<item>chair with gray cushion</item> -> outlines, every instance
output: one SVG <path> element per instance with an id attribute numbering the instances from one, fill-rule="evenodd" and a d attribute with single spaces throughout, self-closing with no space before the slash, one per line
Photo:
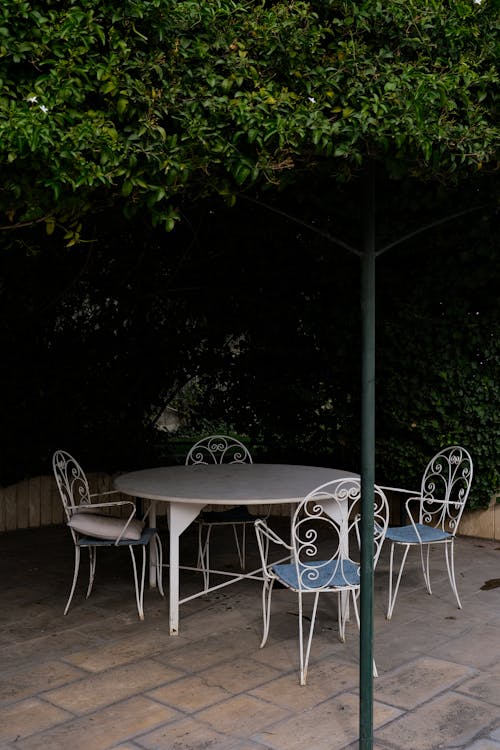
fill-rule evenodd
<path id="1" fill-rule="evenodd" d="M 265 520 L 258 520 L 255 524 L 264 577 L 262 596 L 263 622 L 263 634 L 260 649 L 266 644 L 270 627 L 271 599 L 274 583 L 298 593 L 300 684 L 305 686 L 313 633 L 320 594 L 337 594 L 338 606 L 339 637 L 341 641 L 345 641 L 345 627 L 349 614 L 349 602 L 351 598 L 359 629 L 358 599 L 360 588 L 360 543 L 361 493 L 359 477 L 334 480 L 320 486 L 307 495 L 297 508 L 292 518 L 292 538 L 289 544 L 267 526 Z M 375 485 L 374 493 L 374 567 L 376 566 L 388 524 L 389 512 L 386 495 Z M 304 612 L 303 597 L 309 595 L 313 600 L 308 637 L 304 632 L 303 620 L 308 618 Z M 286 559 L 269 563 L 269 548 L 276 549 L 282 548 Z M 373 662 L 373 672 L 377 675 L 376 666 Z"/>
<path id="2" fill-rule="evenodd" d="M 411 547 L 417 547 L 420 551 L 421 564 L 427 592 L 432 595 L 429 567 L 430 546 L 435 545 L 444 546 L 446 563 L 449 580 L 459 608 L 462 608 L 457 588 L 454 567 L 454 540 L 470 489 L 473 475 L 473 465 L 471 457 L 467 450 L 455 444 L 442 450 L 433 457 L 424 471 L 420 491 L 415 491 L 385 486 L 385 490 L 407 495 L 406 508 L 409 524 L 398 527 L 389 527 L 385 538 L 391 542 L 389 581 L 389 595 L 387 619 L 391 619 L 407 555 Z M 395 585 L 393 585 L 394 552 L 396 545 L 403 548 L 402 558 Z"/>
<path id="3" fill-rule="evenodd" d="M 86 476 L 79 464 L 69 453 L 58 449 L 53 456 L 53 470 L 64 508 L 68 526 L 71 532 L 75 547 L 75 559 L 73 580 L 64 615 L 68 612 L 74 593 L 78 577 L 80 561 L 80 549 L 85 546 L 89 552 L 89 580 L 86 596 L 91 594 L 95 575 L 97 547 L 128 547 L 132 561 L 137 607 L 140 619 L 144 620 L 143 602 L 146 561 L 146 548 L 152 541 L 155 551 L 159 592 L 164 595 L 162 584 L 162 547 L 155 529 L 145 527 L 145 518 L 137 519 L 134 501 L 130 500 L 95 502 L 94 498 L 110 495 L 116 491 L 91 494 Z M 142 567 L 139 579 L 134 551 L 135 547 L 142 549 Z M 123 518 L 118 515 L 122 510 L 126 511 Z M 108 513 L 115 510 L 114 516 Z"/>
<path id="4" fill-rule="evenodd" d="M 211 531 L 214 527 L 227 526 L 232 527 L 241 570 L 245 570 L 246 544 L 246 528 L 250 523 L 251 527 L 259 516 L 250 513 L 246 505 L 221 510 L 203 511 L 198 517 L 198 565 L 203 571 L 205 589 L 209 588 L 210 548 Z M 253 463 L 250 452 L 240 441 L 235 438 L 224 435 L 211 435 L 200 440 L 192 446 L 185 460 L 185 465 L 208 464 L 236 464 Z M 238 528 L 241 533 L 241 539 L 238 533 Z"/>

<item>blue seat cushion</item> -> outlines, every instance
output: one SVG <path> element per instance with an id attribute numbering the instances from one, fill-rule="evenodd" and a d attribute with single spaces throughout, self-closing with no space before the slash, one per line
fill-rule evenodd
<path id="1" fill-rule="evenodd" d="M 121 540 L 116 546 L 141 546 L 149 544 L 153 535 L 158 531 L 154 528 L 145 528 L 142 533 L 140 539 L 134 540 L 126 539 L 128 540 Z M 106 539 L 87 536 L 80 536 L 78 539 L 78 545 L 82 547 L 91 546 L 115 546 L 115 539 Z"/>
<path id="2" fill-rule="evenodd" d="M 360 585 L 360 565 L 348 559 L 341 562 L 337 561 L 318 561 L 300 564 L 301 576 L 300 586 L 297 575 L 297 569 L 295 563 L 289 563 L 272 565 L 270 569 L 282 584 L 294 590 L 315 590 L 325 588 L 333 588 L 356 587 Z"/>
<path id="3" fill-rule="evenodd" d="M 422 524 L 415 524 L 421 539 L 419 539 L 412 524 L 404 526 L 387 528 L 386 539 L 396 543 L 409 544 L 419 544 L 420 540 L 424 543 L 429 543 L 443 541 L 452 537 L 451 534 L 443 530 Z"/>

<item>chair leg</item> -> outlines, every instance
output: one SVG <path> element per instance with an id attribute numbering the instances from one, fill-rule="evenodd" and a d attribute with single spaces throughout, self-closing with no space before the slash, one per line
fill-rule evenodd
<path id="1" fill-rule="evenodd" d="M 203 538 L 203 524 L 200 522 L 198 525 L 198 543 L 197 566 L 198 568 L 202 568 L 202 560 Z"/>
<path id="2" fill-rule="evenodd" d="M 271 600 L 274 582 L 274 579 L 266 579 L 263 586 L 262 593 L 263 630 L 263 636 L 259 648 L 263 648 L 267 641 L 269 633 L 271 609 Z"/>
<path id="3" fill-rule="evenodd" d="M 355 614 L 358 630 L 360 629 L 360 622 L 359 611 L 357 602 L 359 594 L 359 590 L 352 590 L 353 606 Z M 372 673 L 374 678 L 378 677 L 378 673 L 375 661 L 373 657 L 372 664 L 373 671 Z"/>
<path id="4" fill-rule="evenodd" d="M 154 538 L 156 546 L 156 576 L 158 588 L 161 596 L 164 597 L 163 580 L 163 552 L 161 540 L 158 534 L 154 534 Z"/>
<path id="5" fill-rule="evenodd" d="M 204 588 L 207 591 L 209 587 L 210 553 L 210 539 L 212 531 L 212 527 L 210 524 L 207 528 L 203 554 L 203 566 Z"/>
<path id="6" fill-rule="evenodd" d="M 307 672 L 313 633 L 316 616 L 319 597 L 319 591 L 315 594 L 312 612 L 311 615 L 311 620 L 305 653 L 304 652 L 303 614 L 303 605 L 301 592 L 299 591 L 298 595 L 299 599 L 299 644 L 300 666 L 300 685 L 305 686 L 307 679 Z"/>
<path id="7" fill-rule="evenodd" d="M 459 597 L 456 583 L 454 567 L 454 538 L 450 543 L 445 543 L 445 554 L 448 573 L 451 586 L 456 599 L 457 600 L 458 608 L 462 610 L 462 605 Z"/>
<path id="8" fill-rule="evenodd" d="M 88 599 L 92 590 L 95 577 L 96 565 L 96 547 L 88 547 L 89 553 L 89 581 L 86 596 Z"/>
<path id="9" fill-rule="evenodd" d="M 63 614 L 66 615 L 69 609 L 73 596 L 75 589 L 78 576 L 80 560 L 80 547 L 75 544 L 75 555 L 74 572 L 72 585 L 65 609 Z"/>
<path id="10" fill-rule="evenodd" d="M 345 591 L 339 591 L 338 596 L 338 613 L 339 635 L 339 639 L 341 642 L 345 642 L 345 629 L 346 623 L 349 618 L 349 593 Z"/>
<path id="11" fill-rule="evenodd" d="M 212 525 L 207 525 L 205 539 L 203 539 L 203 532 L 204 524 L 199 522 L 198 533 L 198 559 L 197 566 L 202 569 L 205 592 L 209 587 L 209 544 Z"/>
<path id="12" fill-rule="evenodd" d="M 410 545 L 405 545 L 405 549 L 400 566 L 399 573 L 397 577 L 396 584 L 393 591 L 393 561 L 395 544 L 391 544 L 390 560 L 389 583 L 389 595 L 388 608 L 386 616 L 386 619 L 391 620 L 395 603 L 403 570 L 407 555 L 409 551 Z"/>
<path id="13" fill-rule="evenodd" d="M 144 586 L 146 563 L 146 553 L 145 546 L 142 544 L 142 566 L 140 587 L 137 572 L 137 568 L 133 549 L 133 545 L 129 545 L 133 568 L 135 588 L 137 608 L 140 620 L 144 620 L 143 603 Z"/>
<path id="14" fill-rule="evenodd" d="M 246 524 L 239 524 L 242 528 L 242 536 L 241 545 L 238 535 L 238 524 L 233 524 L 232 526 L 234 535 L 237 552 L 240 564 L 241 570 L 245 570 L 246 543 Z"/>
<path id="15" fill-rule="evenodd" d="M 430 565 L 429 567 L 430 559 L 430 544 L 425 545 L 426 547 L 426 555 L 424 560 L 424 545 L 420 544 L 420 552 L 422 568 L 424 580 L 428 594 L 432 595 L 432 592 L 430 580 Z"/>
<path id="16" fill-rule="evenodd" d="M 358 602 L 360 591 L 359 589 L 355 590 L 352 590 L 353 607 L 355 614 L 356 623 L 359 631 L 360 625 L 360 620 Z"/>

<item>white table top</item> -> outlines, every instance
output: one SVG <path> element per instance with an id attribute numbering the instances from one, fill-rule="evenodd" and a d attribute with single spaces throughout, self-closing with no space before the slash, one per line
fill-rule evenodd
<path id="1" fill-rule="evenodd" d="M 161 467 L 142 470 L 121 475 L 113 482 L 116 489 L 127 494 L 143 498 L 171 502 L 189 503 L 247 505 L 289 503 L 299 503 L 308 493 L 327 482 L 346 477 L 359 477 L 356 473 L 329 468 L 294 465 L 253 463 L 248 464 L 198 465 Z"/>

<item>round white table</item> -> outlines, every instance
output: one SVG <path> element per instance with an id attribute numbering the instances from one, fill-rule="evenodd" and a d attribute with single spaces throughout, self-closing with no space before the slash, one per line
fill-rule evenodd
<path id="1" fill-rule="evenodd" d="M 169 607 L 170 635 L 178 634 L 179 623 L 179 606 L 184 600 L 179 600 L 179 537 L 206 505 L 250 505 L 297 504 L 310 492 L 321 485 L 334 480 L 349 477 L 359 477 L 356 473 L 329 468 L 308 466 L 277 464 L 253 464 L 196 465 L 160 467 L 131 472 L 117 477 L 114 482 L 114 487 L 122 493 L 151 500 L 149 519 L 151 527 L 156 524 L 156 502 L 168 503 L 167 515 L 169 528 L 170 554 L 169 577 Z M 155 585 L 155 565 L 150 564 L 150 584 Z M 234 582 L 248 576 L 255 576 L 256 570 L 249 574 L 234 575 Z"/>

